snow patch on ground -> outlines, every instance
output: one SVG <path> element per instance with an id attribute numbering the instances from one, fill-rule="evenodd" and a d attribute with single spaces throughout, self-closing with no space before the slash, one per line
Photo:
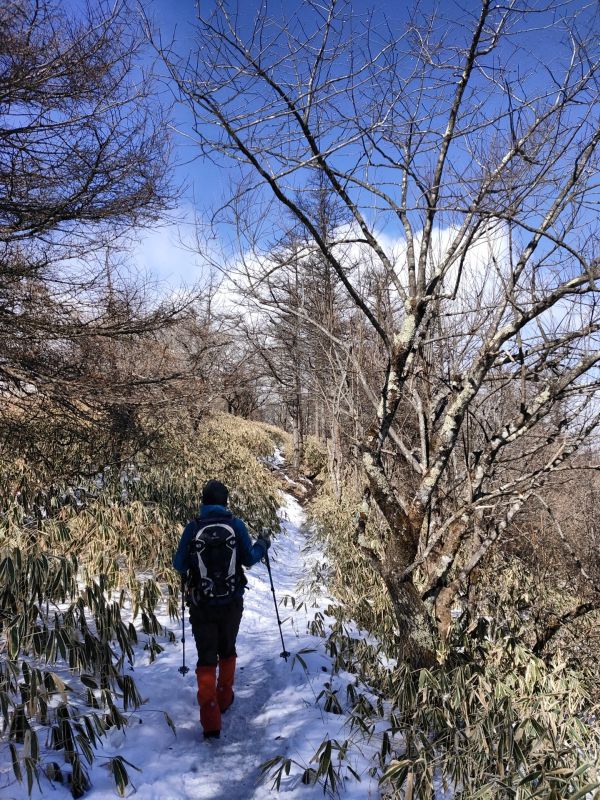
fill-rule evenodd
<path id="1" fill-rule="evenodd" d="M 238 641 L 238 660 L 234 706 L 224 715 L 221 739 L 203 741 L 199 723 L 194 669 L 183 678 L 177 671 L 183 655 L 179 628 L 177 644 L 168 644 L 151 665 L 141 646 L 137 651 L 135 668 L 132 674 L 145 703 L 130 715 L 127 730 L 111 732 L 97 752 L 97 759 L 90 771 L 92 787 L 84 797 L 95 800 L 118 796 L 106 765 L 108 759 L 119 755 L 142 770 L 127 769 L 135 788 L 135 800 L 262 800 L 283 794 L 290 800 L 312 800 L 323 797 L 323 787 L 302 785 L 297 767 L 282 782 L 279 792 L 271 789 L 271 782 L 259 783 L 260 764 L 281 754 L 306 767 L 318 765 L 310 761 L 324 738 L 343 740 L 348 737 L 344 716 L 325 712 L 315 699 L 331 679 L 331 662 L 324 650 L 323 639 L 307 634 L 307 625 L 316 612 L 325 610 L 329 601 L 325 596 L 317 600 L 315 607 L 295 609 L 280 607 L 286 647 L 293 655 L 303 650 L 315 650 L 302 655 L 306 669 L 293 657 L 286 663 L 280 656 L 281 644 L 267 571 L 263 564 L 256 564 L 248 573 L 249 585 L 245 597 L 245 609 Z M 305 515 L 301 507 L 291 495 L 285 494 L 280 514 L 282 529 L 270 552 L 273 577 L 278 599 L 286 595 L 295 596 L 297 584 L 310 561 L 303 552 Z M 352 753 L 348 762 L 363 780 L 349 782 L 339 789 L 342 800 L 366 800 L 378 797 L 377 782 L 366 773 L 372 765 L 370 747 Z M 27 796 L 26 787 L 13 781 L 8 748 L 0 748 L 0 788 L 3 800 L 24 800 Z M 68 800 L 71 796 L 67 787 L 40 776 L 41 792 L 36 786 L 31 797 Z M 187 663 L 194 667 L 196 654 L 190 629 L 186 622 Z M 334 688 L 344 689 L 344 676 L 334 677 Z M 167 724 L 164 712 L 172 719 L 177 731 L 176 737 Z M 159 620 L 167 627 L 173 627 L 166 615 Z M 274 462 L 283 463 L 282 455 L 275 453 Z"/>

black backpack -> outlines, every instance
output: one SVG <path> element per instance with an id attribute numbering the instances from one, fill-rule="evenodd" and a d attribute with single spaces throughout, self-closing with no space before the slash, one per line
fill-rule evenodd
<path id="1" fill-rule="evenodd" d="M 219 519 L 196 519 L 197 529 L 190 543 L 190 558 L 191 566 L 188 582 L 189 598 L 192 603 L 196 604 L 204 602 L 220 604 L 228 602 L 245 586 L 246 582 L 238 554 L 237 540 L 231 517 Z"/>

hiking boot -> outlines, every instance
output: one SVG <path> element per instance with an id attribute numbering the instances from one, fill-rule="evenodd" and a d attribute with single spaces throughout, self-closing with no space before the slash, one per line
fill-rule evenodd
<path id="1" fill-rule="evenodd" d="M 214 665 L 196 667 L 196 673 L 198 688 L 197 697 L 200 710 L 200 720 L 203 730 L 205 738 L 218 738 L 220 734 L 221 724 L 221 712 L 217 701 L 216 684 L 216 666 Z"/>
<path id="2" fill-rule="evenodd" d="M 234 698 L 233 686 L 236 663 L 236 656 L 230 656 L 219 661 L 219 670 L 216 694 L 220 712 L 224 712 L 232 705 Z"/>

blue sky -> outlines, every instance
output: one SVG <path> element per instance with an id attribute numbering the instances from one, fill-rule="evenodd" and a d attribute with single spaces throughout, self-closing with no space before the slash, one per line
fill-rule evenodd
<path id="1" fill-rule="evenodd" d="M 191 119 L 185 109 L 175 106 L 172 111 L 173 129 L 173 173 L 175 183 L 182 187 L 178 208 L 173 216 L 178 218 L 177 224 L 166 224 L 144 234 L 134 253 L 134 259 L 139 266 L 172 285 L 195 283 L 201 276 L 201 260 L 193 253 L 194 225 L 194 214 L 204 215 L 212 204 L 223 196 L 226 189 L 226 171 L 200 159 L 195 146 L 190 139 Z M 183 55 L 194 50 L 194 23 L 196 12 L 196 0 L 141 0 L 145 11 L 152 18 L 165 43 L 174 42 L 175 50 Z M 375 6 L 377 19 L 380 23 L 384 15 L 393 30 L 402 31 L 410 9 L 415 3 L 396 0 L 352 0 L 351 7 L 354 14 L 365 14 Z M 421 15 L 435 5 L 442 16 L 455 17 L 470 27 L 470 17 L 479 13 L 480 0 L 464 0 L 462 4 L 449 0 L 436 3 L 431 0 L 424 0 L 419 5 Z M 274 15 L 288 16 L 314 14 L 301 0 L 269 0 L 269 11 Z M 238 6 L 242 9 L 241 22 L 250 24 L 260 0 L 239 0 Z M 533 62 L 527 57 L 516 54 L 514 68 L 527 70 Z M 209 13 L 214 0 L 199 0 L 203 14 Z M 556 34 L 545 31 L 546 46 L 558 32 L 558 27 Z M 568 5 L 584 7 L 584 0 L 575 0 Z M 547 80 L 539 67 L 539 81 Z M 63 0 L 76 6 L 81 0 Z M 170 94 L 165 85 L 165 97 Z M 181 239 L 187 247 L 181 247 Z"/>
<path id="2" fill-rule="evenodd" d="M 225 171 L 198 157 L 197 149 L 187 135 L 191 128 L 191 119 L 186 109 L 175 107 L 173 111 L 173 124 L 178 130 L 173 133 L 175 181 L 184 187 L 178 212 L 181 221 L 175 226 L 163 226 L 146 235 L 136 253 L 136 261 L 158 277 L 172 284 L 183 282 L 189 285 L 202 277 L 201 260 L 188 250 L 180 248 L 180 239 L 192 245 L 195 214 L 203 215 L 213 205 L 223 198 L 228 184 Z M 196 0 L 144 0 L 144 10 L 153 20 L 165 42 L 173 40 L 176 51 L 184 55 L 194 49 L 194 23 L 196 16 Z M 379 20 L 385 18 L 392 28 L 403 28 L 407 18 L 407 10 L 415 4 L 401 0 L 351 0 L 352 15 L 370 14 L 373 10 Z M 268 4 L 269 12 L 275 16 L 301 16 L 315 13 L 301 0 L 271 0 Z M 250 25 L 260 0 L 239 0 L 238 7 L 245 11 L 239 18 Z M 214 4 L 212 0 L 199 0 L 201 12 L 207 16 Z M 431 0 L 425 0 L 419 4 L 422 12 L 436 4 Z M 441 3 L 442 12 L 456 9 L 455 2 Z M 479 5 L 478 0 L 467 0 L 475 14 Z"/>
<path id="3" fill-rule="evenodd" d="M 173 112 L 174 123 L 183 132 L 173 137 L 176 176 L 178 180 L 187 186 L 184 196 L 186 202 L 197 208 L 202 199 L 215 198 L 219 190 L 219 172 L 208 163 L 204 163 L 198 158 L 197 151 L 185 134 L 189 133 L 191 125 L 190 116 L 184 108 L 176 107 Z M 196 16 L 196 6 L 198 1 L 203 14 L 207 14 L 214 3 L 210 0 L 143 0 L 144 11 L 153 19 L 165 42 L 173 39 L 175 50 L 183 55 L 194 50 L 194 24 Z M 352 13 L 367 13 L 375 7 L 378 14 L 384 14 L 391 23 L 401 25 L 406 16 L 406 8 L 411 5 L 401 0 L 380 0 L 376 3 L 372 0 L 352 0 Z M 276 16 L 281 8 L 282 16 L 306 13 L 303 0 L 280 0 L 276 2 L 269 2 L 269 10 Z M 250 23 L 260 0 L 239 0 L 239 7 L 248 10 L 246 20 Z M 423 7 L 432 4 L 427 0 Z"/>

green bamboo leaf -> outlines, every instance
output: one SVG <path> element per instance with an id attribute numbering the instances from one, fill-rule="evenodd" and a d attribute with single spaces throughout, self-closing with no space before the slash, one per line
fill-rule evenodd
<path id="1" fill-rule="evenodd" d="M 11 756 L 13 772 L 18 782 L 22 782 L 22 773 L 18 755 L 17 750 L 14 744 L 10 743 L 9 746 Z"/>
<path id="2" fill-rule="evenodd" d="M 177 733 L 175 725 L 172 719 L 167 712 L 163 712 L 165 719 L 165 720 L 176 737 Z"/>
<path id="3" fill-rule="evenodd" d="M 40 788 L 37 765 L 33 758 L 27 756 L 24 760 L 27 782 L 28 795 L 31 795 L 33 789 L 34 779 L 37 783 L 39 788 Z"/>
<path id="4" fill-rule="evenodd" d="M 589 783 L 584 786 L 568 797 L 567 800 L 581 800 L 593 791 L 600 787 L 600 783 L 596 782 L 597 783 Z"/>
<path id="5" fill-rule="evenodd" d="M 8 657 L 12 660 L 16 660 L 20 651 L 20 633 L 18 625 L 14 624 L 9 630 L 8 641 Z"/>
<path id="6" fill-rule="evenodd" d="M 262 775 L 272 770 L 272 768 L 279 764 L 283 761 L 283 756 L 278 755 L 260 764 L 259 767 Z"/>
<path id="7" fill-rule="evenodd" d="M 116 757 L 109 760 L 109 767 L 113 775 L 119 796 L 124 798 L 126 788 L 129 783 L 129 777 L 126 769 L 120 757 Z"/>

